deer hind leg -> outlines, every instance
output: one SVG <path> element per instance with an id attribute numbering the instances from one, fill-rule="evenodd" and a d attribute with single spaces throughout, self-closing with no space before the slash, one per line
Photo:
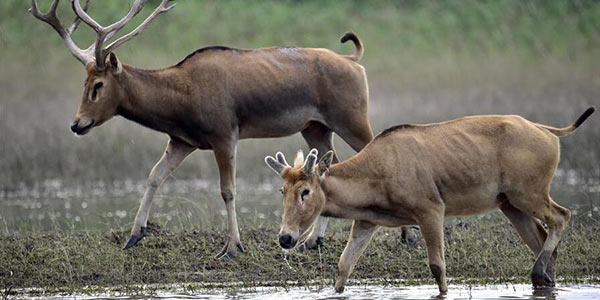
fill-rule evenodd
<path id="1" fill-rule="evenodd" d="M 314 148 L 318 150 L 320 157 L 330 150 L 334 150 L 333 143 L 333 132 L 323 124 L 315 122 L 311 122 L 309 126 L 301 132 L 302 135 L 311 149 Z M 329 219 L 327 217 L 319 216 L 311 233 L 300 249 L 316 249 L 324 243 L 324 238 L 327 225 Z M 333 163 L 337 163 L 338 159 L 334 152 Z"/>
<path id="2" fill-rule="evenodd" d="M 367 116 L 362 114 L 357 116 L 344 116 L 343 120 L 334 123 L 330 125 L 334 132 L 340 136 L 351 148 L 357 152 L 361 151 L 373 138 L 372 130 Z"/>
<path id="3" fill-rule="evenodd" d="M 236 145 L 232 145 L 221 149 L 215 149 L 214 152 L 215 158 L 219 169 L 221 194 L 226 206 L 228 222 L 228 240 L 224 247 L 216 257 L 220 258 L 224 257 L 229 258 L 234 258 L 236 251 L 244 252 L 244 248 L 240 241 L 240 237 L 236 214 L 235 199 L 236 190 L 235 189 L 235 172 L 236 174 L 235 163 Z"/>
<path id="4" fill-rule="evenodd" d="M 542 221 L 548 226 L 548 230 L 546 238 L 540 249 L 532 270 L 531 277 L 533 286 L 541 288 L 550 287 L 554 285 L 555 269 L 555 264 L 558 253 L 557 247 L 570 218 L 571 214 L 569 210 L 559 205 L 546 193 L 541 193 L 529 196 L 530 201 L 519 201 L 509 195 L 508 198 L 512 205 L 521 211 Z"/>
<path id="5" fill-rule="evenodd" d="M 547 231 L 539 220 L 526 214 L 515 207 L 508 202 L 505 202 L 500 208 L 510 221 L 521 238 L 526 243 L 536 256 L 539 254 L 548 235 Z M 555 267 L 558 253 L 558 249 L 556 248 L 553 253 L 546 270 L 546 274 L 550 279 L 553 284 L 556 278 Z"/>
<path id="6" fill-rule="evenodd" d="M 133 227 L 129 238 L 123 249 L 127 249 L 133 246 L 145 236 L 148 217 L 155 192 L 162 183 L 181 163 L 189 154 L 193 152 L 196 148 L 176 139 L 170 139 L 168 143 L 165 151 L 160 159 L 155 165 L 149 175 L 147 185 L 140 205 L 135 218 Z"/>
<path id="7" fill-rule="evenodd" d="M 554 265 L 557 254 L 557 247 L 570 219 L 571 214 L 569 210 L 559 205 L 550 198 L 550 196 L 547 196 L 548 206 L 548 210 L 546 214 L 542 216 L 542 220 L 548 225 L 548 235 L 534 265 L 532 273 L 532 282 L 534 277 L 537 279 L 532 284 L 540 287 L 553 286 L 554 284 L 553 278 L 554 274 L 550 274 L 550 282 L 547 282 L 548 278 L 544 278 L 543 283 L 540 279 L 548 268 L 554 273 Z"/>
<path id="8" fill-rule="evenodd" d="M 335 284 L 335 290 L 338 294 L 343 292 L 348 278 L 361 255 L 364 251 L 372 238 L 378 227 L 378 226 L 370 222 L 366 221 L 355 220 L 353 223 L 349 239 L 338 263 L 338 275 Z"/>

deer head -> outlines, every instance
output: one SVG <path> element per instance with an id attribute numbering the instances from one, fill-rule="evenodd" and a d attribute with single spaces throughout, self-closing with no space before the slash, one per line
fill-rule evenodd
<path id="1" fill-rule="evenodd" d="M 321 213 L 325 204 L 325 195 L 320 185 L 333 159 L 333 151 L 327 152 L 317 164 L 317 156 L 318 153 L 316 149 L 312 149 L 305 159 L 301 150 L 297 153 L 293 167 L 288 165 L 283 154 L 279 151 L 274 158 L 268 155 L 265 159 L 266 164 L 273 169 L 276 173 L 280 175 L 284 182 L 282 192 L 284 196 L 284 209 L 281 229 L 279 235 L 279 242 L 282 248 L 289 249 L 297 245 L 300 237 L 305 235 Z"/>
<path id="2" fill-rule="evenodd" d="M 36 0 L 32 0 L 32 6 L 29 10 L 34 17 L 52 26 L 62 39 L 72 55 L 86 67 L 87 77 L 84 87 L 84 91 L 79 109 L 71 126 L 71 130 L 78 135 L 86 134 L 92 127 L 100 125 L 116 114 L 118 105 L 124 97 L 124 91 L 120 83 L 119 77 L 122 71 L 122 66 L 113 51 L 118 47 L 142 32 L 159 14 L 171 10 L 175 5 L 167 6 L 168 0 L 162 0 L 158 6 L 143 22 L 130 32 L 105 45 L 135 16 L 142 10 L 146 0 L 135 0 L 127 14 L 118 21 L 108 26 L 102 26 L 87 14 L 90 0 L 86 0 L 85 6 L 81 6 L 80 0 L 72 0 L 72 8 L 76 15 L 75 21 L 68 28 L 64 27 L 58 18 L 56 12 L 60 0 L 53 0 L 49 12 L 44 14 L 40 12 Z M 96 41 L 86 49 L 80 49 L 70 37 L 82 21 L 96 32 Z"/>

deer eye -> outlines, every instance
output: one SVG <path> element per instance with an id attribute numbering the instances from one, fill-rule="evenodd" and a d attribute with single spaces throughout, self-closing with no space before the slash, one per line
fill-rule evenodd
<path id="1" fill-rule="evenodd" d="M 96 82 L 94 85 L 91 97 L 91 101 L 95 101 L 97 100 L 97 96 L 99 89 L 103 86 L 103 82 Z"/>
<path id="2" fill-rule="evenodd" d="M 301 194 L 301 200 L 304 201 L 306 196 L 308 196 L 310 192 L 308 189 L 304 189 Z"/>

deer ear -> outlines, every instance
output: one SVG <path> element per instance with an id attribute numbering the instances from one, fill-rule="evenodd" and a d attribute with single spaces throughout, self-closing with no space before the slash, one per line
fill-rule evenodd
<path id="1" fill-rule="evenodd" d="M 109 55 L 108 55 L 106 64 L 111 71 L 115 74 L 120 74 L 122 71 L 122 65 L 120 61 L 117 58 L 115 54 L 111 52 Z"/>
<path id="2" fill-rule="evenodd" d="M 321 176 L 328 170 L 332 162 L 334 153 L 332 152 L 334 151 L 329 151 L 323 155 L 318 164 L 318 174 Z"/>

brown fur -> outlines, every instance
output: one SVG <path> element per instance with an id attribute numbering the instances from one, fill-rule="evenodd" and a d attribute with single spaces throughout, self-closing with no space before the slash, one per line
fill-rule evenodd
<path id="1" fill-rule="evenodd" d="M 227 208 L 230 239 L 221 254 L 231 257 L 236 249 L 243 251 L 239 238 L 235 208 L 235 156 L 237 140 L 247 138 L 276 137 L 286 136 L 300 131 L 309 145 L 324 152 L 333 149 L 332 134 L 336 132 L 358 152 L 372 139 L 372 132 L 367 118 L 368 90 L 364 68 L 356 63 L 363 54 L 363 45 L 354 33 L 347 33 L 341 39 L 342 44 L 350 40 L 357 46 L 354 55 L 339 55 L 327 49 L 313 48 L 287 48 L 237 49 L 219 46 L 205 47 L 190 54 L 175 66 L 160 70 L 143 70 L 121 64 L 112 51 L 140 33 L 159 15 L 173 9 L 175 4 L 168 6 L 169 0 L 162 0 L 150 15 L 135 29 L 103 46 L 144 7 L 145 0 L 135 0 L 127 14 L 117 22 L 104 27 L 87 15 L 88 1 L 83 8 L 78 0 L 72 1 L 72 7 L 77 17 L 72 25 L 64 28 L 57 16 L 58 0 L 53 0 L 49 11 L 44 14 L 38 9 L 36 0 L 32 0 L 31 14 L 38 19 L 51 25 L 58 33 L 71 53 L 86 66 L 87 76 L 81 104 L 71 127 L 72 131 L 79 135 L 85 134 L 114 116 L 119 115 L 150 128 L 167 134 L 171 137 L 164 154 L 154 167 L 148 179 L 149 183 L 136 216 L 130 238 L 124 248 L 129 248 L 142 239 L 154 193 L 167 176 L 195 149 L 213 149 L 220 173 L 221 193 Z M 96 32 L 96 42 L 84 50 L 78 47 L 70 37 L 82 21 Z M 306 244 L 306 248 L 315 248 L 322 239 L 328 220 L 323 217 Z"/>
<path id="2" fill-rule="evenodd" d="M 252 50 L 210 50 L 198 52 L 175 66 L 160 70 L 142 70 L 124 64 L 121 74 L 113 74 L 110 68 L 105 71 L 98 71 L 91 67 L 86 68 L 88 74 L 81 106 L 76 117 L 83 123 L 92 118 L 98 125 L 118 114 L 156 130 L 178 137 L 192 145 L 204 149 L 213 149 L 223 136 L 230 136 L 234 130 L 241 138 L 254 138 L 286 136 L 305 129 L 311 121 L 321 123 L 335 130 L 340 120 L 355 119 L 362 124 L 368 121 L 364 115 L 367 109 L 367 85 L 363 68 L 352 61 L 326 49 L 304 48 L 264 48 Z M 89 96 L 94 82 L 103 82 L 98 102 L 90 101 Z"/>
<path id="3" fill-rule="evenodd" d="M 295 239 L 307 229 L 319 214 L 360 221 L 364 234 L 353 233 L 340 260 L 340 274 L 336 283 L 336 290 L 341 291 L 358 257 L 365 247 L 364 241 L 368 240 L 378 226 L 419 225 L 426 242 L 431 269 L 442 293 L 447 290 L 443 249 L 443 221 L 445 216 L 458 216 L 482 214 L 501 207 L 524 240 L 538 256 L 532 272 L 532 283 L 536 286 L 553 285 L 555 274 L 556 246 L 569 219 L 570 212 L 552 200 L 549 195 L 550 185 L 559 160 L 559 142 L 556 134 L 565 135 L 574 131 L 595 110 L 591 107 L 571 127 L 557 128 L 530 122 L 518 116 L 472 116 L 436 124 L 401 126 L 384 131 L 360 152 L 348 160 L 337 164 L 319 163 L 318 171 L 306 172 L 298 168 L 285 168 L 281 171 L 285 195 L 283 221 L 279 236 L 290 235 Z M 301 190 L 309 190 L 310 197 L 298 202 L 298 195 Z M 548 226 L 547 233 L 540 221 Z"/>
<path id="4" fill-rule="evenodd" d="M 119 115 L 152 129 L 168 134 L 172 138 L 168 149 L 148 180 L 158 186 L 181 162 L 194 149 L 209 149 L 214 151 L 220 173 L 222 195 L 227 205 L 230 228 L 230 239 L 223 254 L 232 256 L 236 247 L 241 247 L 235 214 L 235 153 L 238 140 L 251 138 L 284 137 L 301 131 L 308 144 L 324 152 L 333 149 L 332 132 L 336 133 L 358 152 L 373 138 L 367 115 L 368 105 L 368 89 L 364 68 L 355 62 L 361 55 L 343 56 L 322 48 L 284 48 L 238 49 L 223 47 L 208 47 L 196 51 L 174 66 L 159 70 L 142 70 L 119 62 L 112 52 L 107 59 L 106 69 L 100 71 L 91 64 L 87 66 L 87 77 L 80 107 L 71 128 L 78 134 L 85 134 L 114 116 Z M 147 190 L 133 228 L 128 248 L 140 239 L 140 228 L 145 226 L 154 190 Z M 362 55 L 362 45 L 353 33 L 350 38 L 361 48 L 357 53 Z M 103 86 L 96 91 L 96 100 L 92 99 L 95 86 L 101 82 Z M 318 236 L 313 236 L 308 247 L 315 247 Z"/>

